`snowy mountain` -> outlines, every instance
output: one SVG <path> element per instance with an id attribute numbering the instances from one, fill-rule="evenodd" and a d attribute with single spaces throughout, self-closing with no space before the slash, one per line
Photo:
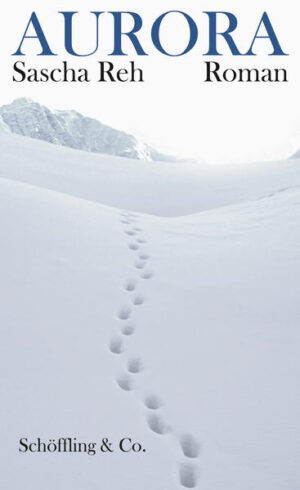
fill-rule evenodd
<path id="1" fill-rule="evenodd" d="M 300 159 L 300 150 L 299 150 L 293 154 L 290 158 L 293 159 Z"/>
<path id="2" fill-rule="evenodd" d="M 107 126 L 96 120 L 86 117 L 75 111 L 52 111 L 46 107 L 26 98 L 20 98 L 13 101 L 11 104 L 0 107 L 0 130 L 3 129 L 9 130 L 14 133 L 60 145 L 89 152 L 113 155 L 143 160 L 154 161 L 174 160 L 172 157 L 164 155 L 148 145 L 141 142 L 134 136 Z"/>
<path id="3" fill-rule="evenodd" d="M 2 117 L 0 115 L 0 130 L 8 132 L 10 132 L 10 128 L 9 127 L 4 121 Z"/>
<path id="4" fill-rule="evenodd" d="M 0 132 L 0 295 L 0 358 L 2 382 L 0 414 L 2 423 L 1 482 L 6 490 L 88 489 L 93 490 L 182 490 L 189 488 L 204 490 L 299 490 L 300 477 L 299 361 L 300 193 L 300 160 L 246 165 L 198 166 L 164 162 L 160 165 L 122 158 L 84 153 L 4 132 Z M 19 453 L 19 438 L 35 443 L 38 437 L 47 442 L 64 437 L 98 445 L 95 457 L 86 453 Z M 123 454 L 117 448 L 122 437 L 140 443 L 146 452 Z M 112 441 L 115 452 L 108 455 L 99 451 L 103 437 Z"/>

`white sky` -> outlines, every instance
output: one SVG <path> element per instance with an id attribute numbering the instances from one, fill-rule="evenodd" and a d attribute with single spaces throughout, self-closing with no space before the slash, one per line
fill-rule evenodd
<path id="1" fill-rule="evenodd" d="M 300 66 L 300 51 L 299 32 L 300 4 L 294 0 L 254 0 L 246 3 L 239 0 L 188 0 L 184 2 L 176 0 L 164 0 L 155 4 L 133 0 L 72 1 L 56 0 L 47 3 L 31 0 L 24 2 L 13 0 L 6 3 L 5 12 L 1 17 L 1 80 L 0 105 L 5 104 L 18 97 L 29 97 L 52 108 L 77 110 L 112 126 L 137 134 L 160 149 L 180 155 L 190 155 L 211 163 L 280 159 L 288 156 L 300 147 L 300 119 L 298 113 Z M 79 10 L 75 47 L 89 51 L 95 42 L 94 19 L 87 13 L 92 10 L 130 10 L 138 12 L 144 18 L 144 27 L 140 37 L 145 50 L 151 55 L 146 58 L 136 57 L 129 44 L 130 55 L 126 58 L 109 58 L 119 67 L 125 66 L 131 60 L 136 60 L 137 66 L 144 68 L 146 83 L 114 83 L 100 84 L 95 81 L 87 84 L 33 83 L 12 83 L 13 64 L 17 58 L 10 56 L 17 49 L 32 10 L 37 12 L 51 48 L 61 56 L 53 58 L 34 57 L 36 41 L 28 40 L 25 46 L 31 54 L 24 58 L 28 67 L 59 66 L 62 60 L 68 60 L 70 65 L 90 68 L 92 74 L 97 72 L 97 60 L 107 60 L 106 54 L 112 47 L 112 25 L 107 15 L 100 23 L 102 51 L 89 58 L 74 59 L 64 53 L 62 16 L 56 13 L 60 10 Z M 203 14 L 205 10 L 224 10 L 233 12 L 239 19 L 240 30 L 236 39 L 242 51 L 249 48 L 263 11 L 268 11 L 282 46 L 290 57 L 269 57 L 264 54 L 258 57 L 234 57 L 227 55 L 217 60 L 225 67 L 283 67 L 288 69 L 290 83 L 283 84 L 204 83 L 204 62 L 211 58 L 201 56 L 207 49 L 207 17 Z M 152 23 L 159 15 L 168 10 L 183 10 L 192 16 L 197 22 L 199 29 L 199 42 L 191 53 L 181 58 L 168 58 L 158 53 L 151 43 L 150 32 Z M 163 38 L 166 46 L 183 47 L 187 34 L 184 24 L 173 19 L 166 26 Z M 265 54 L 270 43 L 260 40 L 255 46 Z"/>

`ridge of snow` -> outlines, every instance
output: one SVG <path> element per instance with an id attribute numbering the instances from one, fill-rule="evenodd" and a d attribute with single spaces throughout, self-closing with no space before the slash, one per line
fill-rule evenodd
<path id="1" fill-rule="evenodd" d="M 113 156 L 107 156 L 82 152 L 17 135 L 0 131 L 0 143 L 2 150 L 0 157 L 0 176 L 67 193 L 109 206 L 129 209 L 147 214 L 169 216 L 187 215 L 210 209 L 245 201 L 258 199 L 282 189 L 300 185 L 300 166 L 298 160 L 241 165 L 203 165 L 162 162 L 158 165 L 147 162 Z"/>

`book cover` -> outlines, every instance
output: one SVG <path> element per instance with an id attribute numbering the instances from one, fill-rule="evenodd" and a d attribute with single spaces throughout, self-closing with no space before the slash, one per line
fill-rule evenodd
<path id="1" fill-rule="evenodd" d="M 107 2 L 54 0 L 47 2 L 13 0 L 1 8 L 0 163 L 1 480 L 2 490 L 176 490 L 194 488 L 201 490 L 298 490 L 300 486 L 299 362 L 300 290 L 300 125 L 297 110 L 299 83 L 299 7 L 295 1 L 254 0 L 250 2 L 178 0 L 149 3 L 132 0 Z"/>

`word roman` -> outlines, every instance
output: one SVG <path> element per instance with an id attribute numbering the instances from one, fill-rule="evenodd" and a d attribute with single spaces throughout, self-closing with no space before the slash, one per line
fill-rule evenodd
<path id="1" fill-rule="evenodd" d="M 216 62 L 205 62 L 206 68 L 206 75 L 205 82 L 268 82 L 288 82 L 287 70 L 283 68 L 264 68 L 260 69 L 254 68 L 235 68 L 237 69 L 230 68 L 222 69 L 220 64 Z"/>
<path id="2" fill-rule="evenodd" d="M 72 437 L 68 438 L 50 439 L 47 442 L 43 441 L 39 438 L 29 443 L 27 438 L 21 438 L 19 441 L 19 453 L 84 453 L 91 456 L 96 455 L 97 451 L 101 453 L 114 453 L 115 451 L 113 444 L 108 438 L 103 438 L 99 445 L 95 442 L 79 442 L 76 437 Z M 133 442 L 131 438 L 122 438 L 118 444 L 118 451 L 125 453 L 145 453 L 146 451 L 139 442 Z"/>
<path id="3" fill-rule="evenodd" d="M 112 53 L 103 53 L 112 56 L 126 56 L 124 44 L 124 39 L 128 40 L 135 53 L 140 56 L 148 56 L 141 41 L 141 31 L 143 27 L 143 19 L 138 13 L 125 11 L 91 11 L 91 24 L 89 31 L 95 30 L 95 43 L 91 50 L 85 53 L 76 51 L 74 47 L 75 42 L 74 38 L 73 21 L 79 11 L 62 11 L 57 13 L 63 17 L 63 38 L 65 52 L 73 56 L 92 56 L 100 50 L 100 46 L 105 45 L 102 41 L 103 34 L 100 28 L 106 20 L 110 24 L 109 16 L 113 21 L 112 35 L 114 47 Z M 288 54 L 283 51 L 274 27 L 267 12 L 264 12 L 253 27 L 253 33 L 249 39 L 249 46 L 245 52 L 241 51 L 239 40 L 240 32 L 238 28 L 238 19 L 233 13 L 221 11 L 204 11 L 205 19 L 208 23 L 208 41 L 209 49 L 203 56 L 222 56 L 219 45 L 220 39 L 224 40 L 233 56 L 257 56 L 258 41 L 264 40 L 271 47 L 270 56 L 285 56 Z M 165 56 L 182 56 L 190 52 L 196 45 L 199 38 L 199 30 L 198 23 L 189 15 L 185 12 L 173 9 L 162 14 L 153 22 L 149 36 L 155 49 Z M 25 56 L 29 40 L 39 43 L 41 50 L 38 56 L 58 56 L 53 50 L 51 40 L 45 28 L 41 23 L 36 12 L 32 12 L 18 47 L 12 56 Z M 183 35 L 182 48 L 177 52 L 173 52 L 164 45 L 161 34 L 162 29 L 167 30 L 170 26 L 170 22 L 176 15 L 188 29 L 188 35 L 186 40 Z M 225 20 L 228 26 L 225 30 L 219 30 L 219 21 Z M 126 29 L 123 24 L 128 21 L 134 26 L 130 29 Z M 80 45 L 80 40 L 76 39 L 76 45 Z M 54 34 L 57 38 L 57 28 Z M 86 32 L 85 28 L 82 32 Z"/>
<path id="4" fill-rule="evenodd" d="M 30 67 L 27 68 L 26 63 L 22 61 L 16 61 L 13 67 L 14 69 L 13 82 L 50 82 L 91 82 L 92 80 L 87 69 L 85 68 L 76 68 L 76 69 L 69 67 L 67 62 L 63 60 L 61 67 L 57 67 L 52 69 L 48 68 L 42 68 L 38 69 Z M 135 62 L 131 61 L 127 67 L 118 68 L 117 69 L 113 63 L 106 61 L 98 61 L 99 71 L 97 78 L 97 82 L 144 82 L 143 73 L 141 69 L 136 67 Z"/>

